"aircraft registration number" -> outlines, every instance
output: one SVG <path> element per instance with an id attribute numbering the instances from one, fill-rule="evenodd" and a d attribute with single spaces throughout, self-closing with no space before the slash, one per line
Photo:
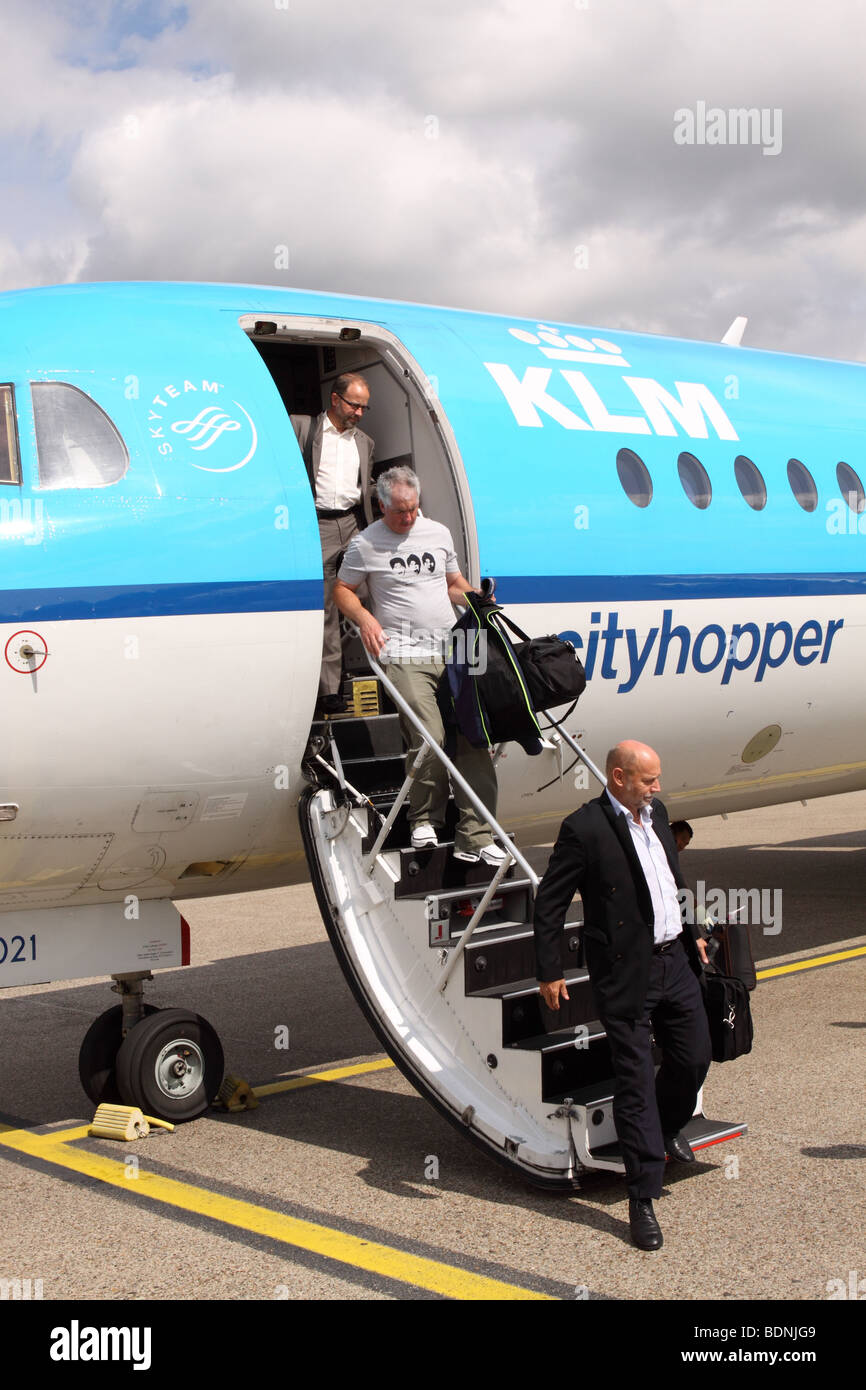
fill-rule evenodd
<path id="1" fill-rule="evenodd" d="M 37 960 L 37 940 L 35 932 L 28 937 L 17 935 L 7 938 L 0 936 L 0 965 L 30 962 Z"/>

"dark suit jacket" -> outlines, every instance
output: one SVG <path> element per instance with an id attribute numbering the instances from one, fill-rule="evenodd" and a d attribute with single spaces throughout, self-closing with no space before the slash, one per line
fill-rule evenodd
<path id="1" fill-rule="evenodd" d="M 316 481 L 321 460 L 322 436 L 326 411 L 316 417 L 305 415 L 291 415 L 290 419 L 301 449 L 315 499 Z M 360 462 L 361 501 L 367 524 L 373 522 L 372 499 L 372 469 L 374 450 L 374 440 L 356 427 L 355 436 Z"/>
<path id="2" fill-rule="evenodd" d="M 561 940 L 566 911 L 576 890 L 580 892 L 584 911 L 583 937 L 586 962 L 600 1013 L 632 1019 L 641 1016 L 647 991 L 652 954 L 654 917 L 650 893 L 625 818 L 617 814 L 606 792 L 566 817 L 536 898 L 534 922 L 538 979 L 545 982 L 562 978 Z M 685 887 L 664 804 L 654 799 L 651 809 L 654 829 L 663 847 L 678 887 Z M 683 941 L 694 972 L 700 977 L 702 969 L 692 928 L 684 926 Z"/>

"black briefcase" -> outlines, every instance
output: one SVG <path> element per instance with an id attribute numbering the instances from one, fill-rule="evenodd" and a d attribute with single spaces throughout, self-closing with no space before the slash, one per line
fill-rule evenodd
<path id="1" fill-rule="evenodd" d="M 707 943 L 707 949 L 713 964 L 721 974 L 735 977 L 741 980 L 750 992 L 755 989 L 757 981 L 748 924 L 728 921 L 715 925 L 712 934 Z"/>
<path id="2" fill-rule="evenodd" d="M 712 1057 L 714 1062 L 723 1062 L 734 1059 L 751 1051 L 753 1038 L 753 1025 L 747 988 L 741 979 L 719 973 L 713 966 L 706 968 L 702 978 L 703 994 L 712 1047 Z"/>

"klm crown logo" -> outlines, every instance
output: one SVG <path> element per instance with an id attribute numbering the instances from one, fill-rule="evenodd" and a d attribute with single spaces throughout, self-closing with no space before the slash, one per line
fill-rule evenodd
<path id="1" fill-rule="evenodd" d="M 623 355 L 621 348 L 606 339 L 598 338 L 588 339 L 573 333 L 564 333 L 539 323 L 535 333 L 514 326 L 508 330 L 510 335 L 519 341 L 538 347 L 547 359 L 577 362 L 595 365 L 607 365 L 625 367 L 630 365 Z"/>

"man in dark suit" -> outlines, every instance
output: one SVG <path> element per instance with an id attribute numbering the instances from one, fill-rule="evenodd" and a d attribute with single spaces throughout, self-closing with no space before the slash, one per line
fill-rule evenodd
<path id="1" fill-rule="evenodd" d="M 605 792 L 566 818 L 537 895 L 534 920 L 540 993 L 548 1009 L 559 1010 L 561 998 L 568 999 L 560 953 L 565 912 L 578 889 L 583 901 L 585 958 L 600 1018 L 608 1037 L 614 1075 L 614 1120 L 627 1174 L 631 1236 L 640 1249 L 658 1249 L 663 1239 L 651 1203 L 661 1194 L 665 1155 L 680 1162 L 694 1162 L 694 1154 L 680 1131 L 691 1116 L 711 1059 L 711 1047 L 699 979 L 706 953 L 703 941 L 683 922 L 677 890 L 684 885 L 665 807 L 656 797 L 661 770 L 658 755 L 647 745 L 629 740 L 619 744 L 607 756 Z M 656 1079 L 652 1051 L 653 1034 L 664 1059 Z"/>
<path id="2" fill-rule="evenodd" d="M 331 715 L 345 708 L 340 692 L 342 676 L 342 652 L 338 612 L 332 597 L 339 559 L 358 530 L 372 521 L 372 472 L 374 441 L 357 426 L 369 407 L 370 392 L 365 378 L 358 373 L 344 373 L 333 381 L 329 408 L 317 417 L 293 414 L 290 418 L 302 452 L 315 499 L 322 551 L 324 586 L 324 637 L 317 710 Z"/>

